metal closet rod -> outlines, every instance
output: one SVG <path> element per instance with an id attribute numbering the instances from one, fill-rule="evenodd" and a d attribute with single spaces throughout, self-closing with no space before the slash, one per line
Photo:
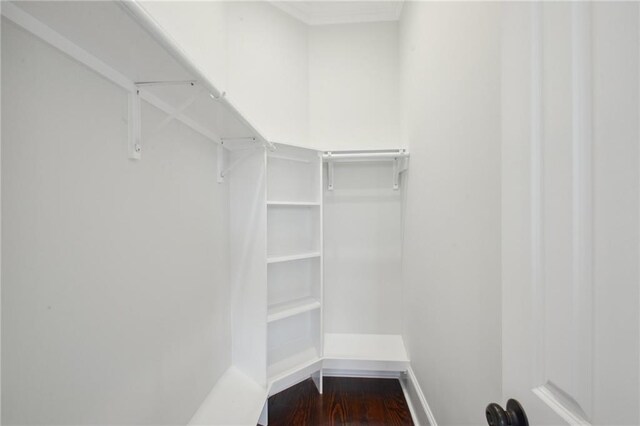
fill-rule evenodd
<path id="1" fill-rule="evenodd" d="M 158 42 L 177 62 L 186 68 L 189 73 L 195 77 L 195 80 L 207 90 L 213 98 L 219 101 L 232 111 L 239 121 L 253 132 L 260 143 L 272 151 L 276 149 L 274 144 L 263 137 L 261 133 L 250 123 L 245 118 L 229 100 L 224 97 L 224 93 L 219 91 L 209 80 L 201 70 L 197 68 L 191 60 L 175 41 L 171 39 L 158 23 L 148 13 L 136 0 L 119 0 L 119 4 Z"/>
<path id="2" fill-rule="evenodd" d="M 409 154 L 405 149 L 401 149 L 399 150 L 389 150 L 367 151 L 327 151 L 323 153 L 323 159 L 327 161 L 354 160 L 372 160 L 385 159 L 392 160 L 402 158 L 408 158 Z"/>

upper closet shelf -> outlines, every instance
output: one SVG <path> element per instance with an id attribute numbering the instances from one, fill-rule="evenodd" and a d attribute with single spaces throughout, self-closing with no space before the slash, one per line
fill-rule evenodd
<path id="1" fill-rule="evenodd" d="M 3 16 L 124 89 L 129 95 L 129 150 L 131 158 L 139 159 L 144 147 L 140 127 L 140 99 L 144 100 L 166 113 L 168 117 L 155 129 L 150 129 L 150 133 L 160 130 L 172 120 L 180 121 L 205 137 L 231 150 L 265 146 L 272 150 L 276 149 L 238 110 L 233 104 L 204 74 L 187 55 L 137 1 L 108 2 L 70 2 L 3 2 L 1 10 Z"/>
<path id="2" fill-rule="evenodd" d="M 380 162 L 389 161 L 393 162 L 393 167 L 392 182 L 394 191 L 399 189 L 400 178 L 400 174 L 408 169 L 409 152 L 405 149 L 394 149 L 390 150 L 331 151 L 323 152 L 323 161 L 327 163 L 328 167 L 328 171 L 327 175 L 328 181 L 328 190 L 334 190 L 334 163 L 371 162 Z"/>

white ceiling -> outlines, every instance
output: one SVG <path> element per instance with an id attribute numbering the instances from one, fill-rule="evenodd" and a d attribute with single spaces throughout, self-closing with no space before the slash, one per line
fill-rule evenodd
<path id="1" fill-rule="evenodd" d="M 282 10 L 301 21 L 309 25 L 320 25 L 365 22 L 394 21 L 399 19 L 403 4 L 403 0 L 372 1 L 348 1 L 317 0 L 313 1 L 272 1 L 271 3 Z"/>

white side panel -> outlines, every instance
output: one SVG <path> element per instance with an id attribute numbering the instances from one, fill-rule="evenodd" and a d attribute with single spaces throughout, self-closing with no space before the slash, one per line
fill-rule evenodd
<path id="1" fill-rule="evenodd" d="M 321 369 L 311 374 L 311 378 L 315 385 L 319 393 L 322 394 L 323 392 L 323 370 Z"/>
<path id="2" fill-rule="evenodd" d="M 234 169 L 229 178 L 230 192 L 230 247 L 232 298 L 233 364 L 259 384 L 266 386 L 266 362 L 267 274 L 266 257 L 267 253 L 266 202 L 266 159 L 264 150 L 259 149 L 256 153 L 243 161 Z M 231 163 L 246 153 L 231 153 Z"/>

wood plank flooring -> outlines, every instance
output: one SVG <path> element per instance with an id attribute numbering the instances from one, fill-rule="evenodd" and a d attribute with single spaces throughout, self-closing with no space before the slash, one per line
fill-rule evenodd
<path id="1" fill-rule="evenodd" d="M 319 394 L 313 382 L 309 379 L 269 398 L 269 426 L 294 425 L 413 425 L 411 415 L 398 379 L 380 379 L 324 377 L 323 395 Z"/>

